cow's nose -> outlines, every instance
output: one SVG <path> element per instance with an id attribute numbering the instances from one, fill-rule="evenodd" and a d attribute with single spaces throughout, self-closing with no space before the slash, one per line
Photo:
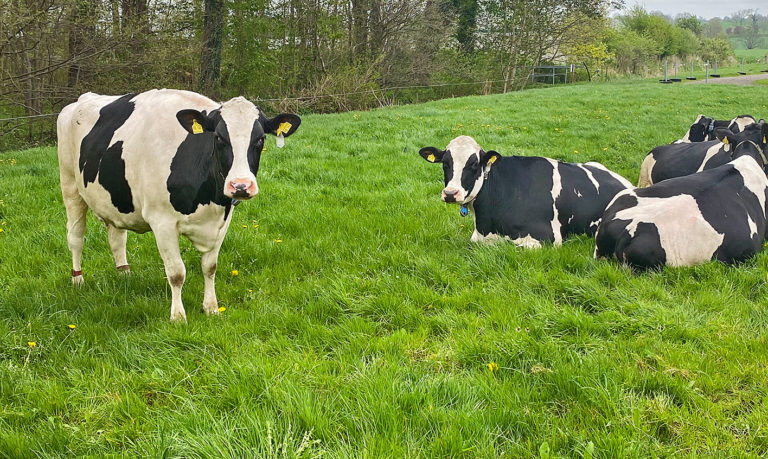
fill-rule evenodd
<path id="1" fill-rule="evenodd" d="M 447 188 L 443 190 L 443 200 L 446 202 L 454 202 L 457 200 L 457 196 L 459 191 L 458 189 L 448 188 Z"/>
<path id="2" fill-rule="evenodd" d="M 255 182 L 249 179 L 234 179 L 229 184 L 229 191 L 232 197 L 240 199 L 248 199 L 252 197 L 256 194 L 256 186 Z"/>

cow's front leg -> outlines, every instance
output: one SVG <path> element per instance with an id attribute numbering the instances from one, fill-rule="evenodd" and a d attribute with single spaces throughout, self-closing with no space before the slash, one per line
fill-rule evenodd
<path id="1" fill-rule="evenodd" d="M 182 301 L 182 289 L 185 279 L 186 272 L 184 264 L 180 254 L 179 245 L 179 236 L 174 227 L 168 228 L 153 229 L 156 239 L 157 246 L 164 264 L 166 275 L 171 289 L 172 297 L 171 312 L 170 319 L 173 321 L 186 321 L 186 316 Z"/>
<path id="2" fill-rule="evenodd" d="M 217 260 L 219 252 L 219 247 L 216 248 L 202 255 L 201 265 L 204 278 L 204 295 L 203 308 L 206 314 L 219 314 L 217 299 L 215 289 L 215 276 L 217 268 Z"/>
<path id="3" fill-rule="evenodd" d="M 110 224 L 107 224 L 108 240 L 115 262 L 116 269 L 121 272 L 126 273 L 130 272 L 130 268 L 128 264 L 126 255 L 127 235 L 127 231 L 124 229 L 120 229 Z"/>

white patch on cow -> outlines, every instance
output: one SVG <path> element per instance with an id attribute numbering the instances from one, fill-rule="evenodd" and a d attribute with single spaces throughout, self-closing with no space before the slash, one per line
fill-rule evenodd
<path id="1" fill-rule="evenodd" d="M 757 234 L 757 228 L 756 224 L 752 218 L 747 214 L 748 221 L 748 225 L 750 229 L 750 237 L 754 238 Z"/>
<path id="2" fill-rule="evenodd" d="M 731 122 L 728 127 L 729 129 L 733 130 L 733 126 L 737 128 L 737 132 L 743 132 L 746 127 L 750 125 L 755 124 L 755 119 L 750 116 L 741 116 L 734 118 Z"/>
<path id="3" fill-rule="evenodd" d="M 590 162 L 583 165 L 577 163 L 577 166 L 581 168 L 586 174 L 598 193 L 599 195 L 599 186 L 600 188 L 599 182 L 595 178 L 592 173 L 592 171 L 588 168 L 582 166 L 587 165 L 603 169 L 606 169 L 601 164 L 594 162 Z"/>
<path id="4" fill-rule="evenodd" d="M 745 187 L 756 196 L 760 204 L 761 211 L 765 212 L 765 188 L 768 187 L 768 180 L 763 170 L 754 159 L 748 156 L 742 156 L 730 162 L 730 163 L 743 177 Z"/>
<path id="5" fill-rule="evenodd" d="M 711 147 L 706 151 L 705 156 L 696 172 L 700 172 L 704 170 L 706 163 L 724 147 L 726 152 L 729 151 L 729 145 L 725 145 L 721 143 L 717 143 Z"/>
<path id="6" fill-rule="evenodd" d="M 724 235 L 718 232 L 704 219 L 694 198 L 686 194 L 663 198 L 637 197 L 638 205 L 617 212 L 614 218 L 620 220 L 631 220 L 626 229 L 633 237 L 639 223 L 651 223 L 658 229 L 661 245 L 666 254 L 666 263 L 671 266 L 689 266 L 709 261 L 723 242 Z"/>
<path id="7" fill-rule="evenodd" d="M 248 163 L 247 153 L 249 148 L 254 124 L 259 118 L 259 110 L 254 104 L 242 97 L 236 97 L 222 104 L 220 114 L 226 124 L 230 142 L 233 152 L 233 163 L 225 180 L 224 186 L 225 190 L 230 182 L 237 179 L 244 179 L 251 180 L 256 185 L 254 195 L 258 193 L 258 185 Z"/>
<path id="8" fill-rule="evenodd" d="M 600 169 L 609 174 L 615 179 L 621 183 L 624 187 L 630 189 L 635 188 L 633 184 L 625 178 L 619 174 L 609 169 L 602 164 L 598 162 L 593 162 L 591 161 L 584 164 L 584 165 L 594 167 Z M 594 179 L 592 177 L 590 171 L 590 176 L 594 182 Z M 597 187 L 599 192 L 599 187 L 595 186 Z"/>
<path id="9" fill-rule="evenodd" d="M 653 184 L 652 178 L 652 172 L 656 162 L 655 157 L 651 154 L 647 154 L 641 165 L 639 177 L 637 187 L 642 188 L 647 187 Z"/>
<path id="10" fill-rule="evenodd" d="M 503 241 L 509 241 L 519 247 L 527 249 L 537 249 L 542 247 L 542 242 L 529 235 L 514 239 L 508 236 L 504 236 L 493 233 L 490 233 L 484 236 L 475 230 L 471 238 L 471 242 L 484 243 L 491 244 Z"/>
<path id="11" fill-rule="evenodd" d="M 558 168 L 558 161 L 548 158 L 544 158 L 553 166 L 553 184 L 551 194 L 553 201 L 553 219 L 551 222 L 552 229 L 554 237 L 554 244 L 559 246 L 562 242 L 561 225 L 558 217 L 559 215 L 558 210 L 556 205 L 556 201 L 562 191 L 562 183 Z"/>

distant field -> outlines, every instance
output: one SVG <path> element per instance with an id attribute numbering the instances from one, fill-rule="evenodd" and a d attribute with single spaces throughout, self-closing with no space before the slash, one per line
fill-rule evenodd
<path id="1" fill-rule="evenodd" d="M 508 244 L 480 246 L 469 243 L 473 222 L 439 200 L 441 170 L 418 157 L 420 146 L 444 146 L 456 135 L 467 134 L 504 155 L 543 155 L 570 161 L 597 160 L 635 182 L 643 156 L 653 147 L 680 138 L 699 112 L 722 119 L 745 113 L 768 118 L 768 87 L 624 82 L 539 89 L 496 96 L 458 98 L 398 108 L 305 117 L 301 128 L 280 151 L 270 138 L 259 173 L 260 196 L 236 208 L 233 223 L 219 258 L 218 294 L 224 314 L 209 319 L 201 312 L 202 284 L 198 254 L 185 242 L 187 326 L 168 323 L 170 294 L 152 235 L 129 235 L 130 277 L 120 277 L 114 270 L 103 226 L 91 217 L 84 255 L 85 287 L 73 290 L 54 147 L 0 153 L 0 457 L 104 456 L 201 457 L 535 457 L 762 456 L 768 454 L 768 253 L 735 268 L 713 263 L 694 268 L 637 274 L 615 263 L 592 260 L 593 241 L 586 237 L 569 239 L 562 247 L 525 251 Z"/>
<path id="2" fill-rule="evenodd" d="M 755 61 L 759 60 L 761 63 L 765 64 L 765 58 L 768 53 L 768 49 L 736 49 L 735 52 L 737 59 L 745 58 L 749 61 Z"/>

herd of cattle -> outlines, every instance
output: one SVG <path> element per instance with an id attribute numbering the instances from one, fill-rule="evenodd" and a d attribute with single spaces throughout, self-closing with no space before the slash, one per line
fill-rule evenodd
<path id="1" fill-rule="evenodd" d="M 653 148 L 642 163 L 638 187 L 598 163 L 575 164 L 541 157 L 503 157 L 494 151 L 485 151 L 471 137 L 461 136 L 451 141 L 444 151 L 431 146 L 420 149 L 421 157 L 432 163 L 442 162 L 444 173 L 443 201 L 462 205 L 462 216 L 472 211 L 475 223 L 472 241 L 507 239 L 522 247 L 539 247 L 543 241 L 558 245 L 570 234 L 596 235 L 595 257 L 615 257 L 626 264 L 640 268 L 653 268 L 663 265 L 688 266 L 714 259 L 727 263 L 742 261 L 757 254 L 766 238 L 766 201 L 768 190 L 765 149 L 768 123 L 744 114 L 730 121 L 719 121 L 700 115 L 683 138 L 671 144 Z"/>
<path id="2" fill-rule="evenodd" d="M 715 259 L 728 263 L 743 260 L 759 252 L 766 237 L 766 204 L 768 193 L 765 150 L 768 124 L 745 114 L 727 122 L 700 116 L 680 141 L 652 149 L 641 166 L 639 188 L 599 163 L 568 163 L 544 157 L 502 156 L 494 151 L 484 151 L 472 137 L 458 136 L 444 150 L 425 146 L 419 152 L 426 161 L 443 164 L 445 185 L 441 200 L 461 205 L 462 216 L 472 212 L 475 224 L 472 241 L 510 240 L 521 247 L 536 248 L 546 241 L 559 245 L 570 233 L 596 235 L 595 257 L 614 257 L 634 267 L 685 266 Z M 186 272 L 180 253 L 178 237 L 184 234 L 201 253 L 204 279 L 204 312 L 214 315 L 218 310 L 214 281 L 219 250 L 230 224 L 233 206 L 258 194 L 256 177 L 266 134 L 276 135 L 278 147 L 298 128 L 302 120 L 294 114 L 280 114 L 271 119 L 242 96 L 220 104 L 193 92 L 164 89 L 120 96 L 106 96 L 87 93 L 63 109 L 57 121 L 60 180 L 67 217 L 67 242 L 72 255 L 72 283 L 83 283 L 81 261 L 88 208 L 106 224 L 109 243 L 118 271 L 129 271 L 126 255 L 127 230 L 154 233 L 172 293 L 171 320 L 186 320 L 181 294 Z"/>

